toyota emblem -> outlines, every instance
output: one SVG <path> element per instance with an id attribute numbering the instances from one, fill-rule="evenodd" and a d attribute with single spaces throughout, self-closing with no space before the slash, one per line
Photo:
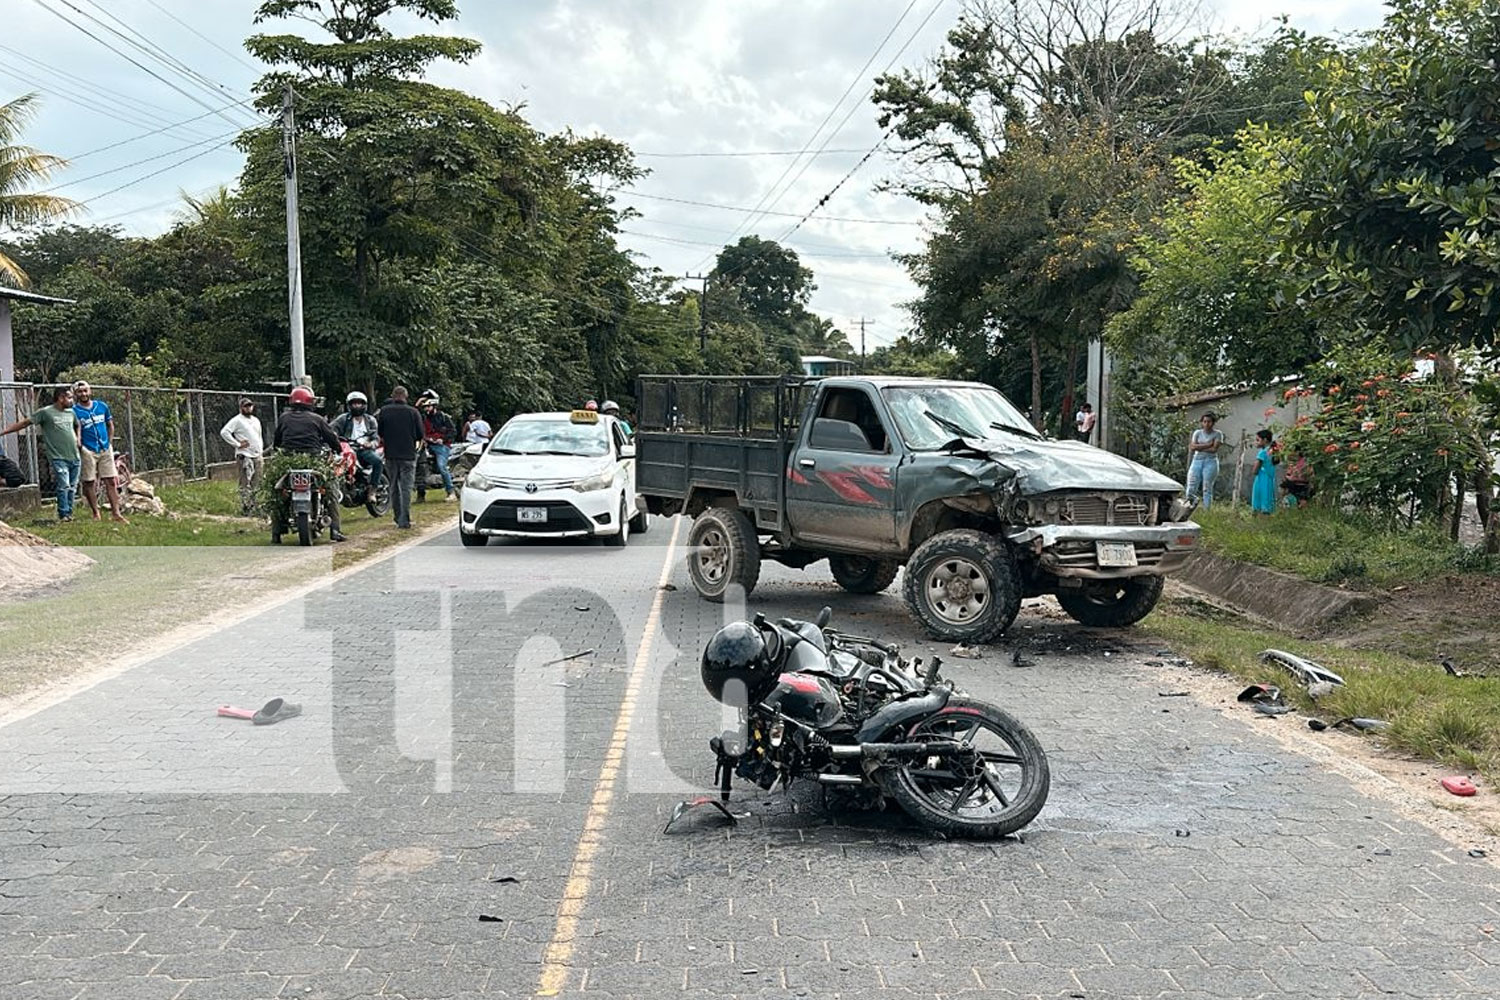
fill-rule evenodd
<path id="1" fill-rule="evenodd" d="M 524 490 L 529 494 L 533 494 L 538 491 L 538 487 L 536 483 L 532 482 L 533 483 L 527 483 Z"/>

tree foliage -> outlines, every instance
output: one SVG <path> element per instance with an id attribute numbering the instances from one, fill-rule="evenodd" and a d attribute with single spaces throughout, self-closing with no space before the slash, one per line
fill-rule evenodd
<path id="1" fill-rule="evenodd" d="M 29 190 L 35 184 L 46 181 L 54 172 L 66 166 L 65 160 L 18 143 L 23 129 L 35 116 L 37 109 L 37 94 L 26 94 L 0 105 L 0 233 L 47 222 L 76 211 L 77 205 L 68 198 Z M 29 276 L 11 256 L 0 250 L 0 280 L 17 287 L 26 287 L 30 281 Z"/>

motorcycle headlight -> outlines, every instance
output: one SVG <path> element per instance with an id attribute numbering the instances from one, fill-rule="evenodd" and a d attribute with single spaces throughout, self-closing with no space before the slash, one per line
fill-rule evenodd
<path id="1" fill-rule="evenodd" d="M 472 471 L 467 474 L 464 480 L 464 487 L 480 491 L 485 491 L 495 488 L 499 483 L 481 474 Z"/>
<path id="2" fill-rule="evenodd" d="M 612 468 L 608 468 L 594 475 L 578 480 L 572 485 L 572 489 L 579 492 L 588 492 L 608 489 L 613 485 L 616 471 Z"/>

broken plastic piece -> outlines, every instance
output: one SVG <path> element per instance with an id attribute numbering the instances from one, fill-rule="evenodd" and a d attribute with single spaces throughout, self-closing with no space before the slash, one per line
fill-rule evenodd
<path id="1" fill-rule="evenodd" d="M 566 662 L 590 655 L 596 652 L 591 648 L 586 650 L 557 659 L 543 663 L 542 666 L 548 666 Z"/>
<path id="2" fill-rule="evenodd" d="M 1273 649 L 1267 649 L 1260 654 L 1262 661 L 1275 663 L 1285 668 L 1295 676 L 1306 686 L 1322 681 L 1341 686 L 1345 683 L 1342 677 L 1314 662 L 1285 651 Z"/>
<path id="3" fill-rule="evenodd" d="M 710 805 L 716 808 L 732 824 L 737 824 L 737 818 L 719 798 L 712 796 L 701 796 L 694 799 L 681 802 L 675 807 L 663 831 L 664 833 L 668 832 L 676 821 L 689 811 L 696 808 Z"/>
<path id="4" fill-rule="evenodd" d="M 477 917 L 479 922 L 503 922 L 505 918 L 487 914 L 481 914 Z"/>
<path id="5" fill-rule="evenodd" d="M 1278 716 L 1290 713 L 1295 711 L 1295 707 L 1282 704 L 1275 704 L 1263 702 L 1258 702 L 1253 705 L 1254 710 L 1261 714 L 1269 716 Z"/>
<path id="6" fill-rule="evenodd" d="M 960 643 L 950 649 L 950 655 L 958 658 L 979 659 L 983 657 L 983 652 L 974 647 Z"/>
<path id="7" fill-rule="evenodd" d="M 1283 700 L 1280 689 L 1274 685 L 1264 684 L 1252 684 L 1243 690 L 1237 697 L 1237 701 L 1243 703 L 1252 703 L 1281 704 Z"/>
<path id="8" fill-rule="evenodd" d="M 1463 797 L 1474 796 L 1477 792 L 1477 788 L 1469 778 L 1461 776 L 1452 776 L 1441 779 L 1441 785 L 1452 794 Z"/>
<path id="9" fill-rule="evenodd" d="M 249 720 L 254 718 L 255 713 L 254 710 L 228 705 L 222 705 L 217 708 L 217 716 Z"/>

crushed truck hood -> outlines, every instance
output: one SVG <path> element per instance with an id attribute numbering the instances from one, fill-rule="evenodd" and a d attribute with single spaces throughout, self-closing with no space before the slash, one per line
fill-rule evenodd
<path id="1" fill-rule="evenodd" d="M 983 453 L 1004 469 L 1014 471 L 1016 487 L 1023 496 L 1068 489 L 1158 492 L 1179 492 L 1183 488 L 1178 482 L 1147 467 L 1115 454 L 1078 441 L 1034 440 L 1008 436 L 969 441 L 970 446 Z"/>

